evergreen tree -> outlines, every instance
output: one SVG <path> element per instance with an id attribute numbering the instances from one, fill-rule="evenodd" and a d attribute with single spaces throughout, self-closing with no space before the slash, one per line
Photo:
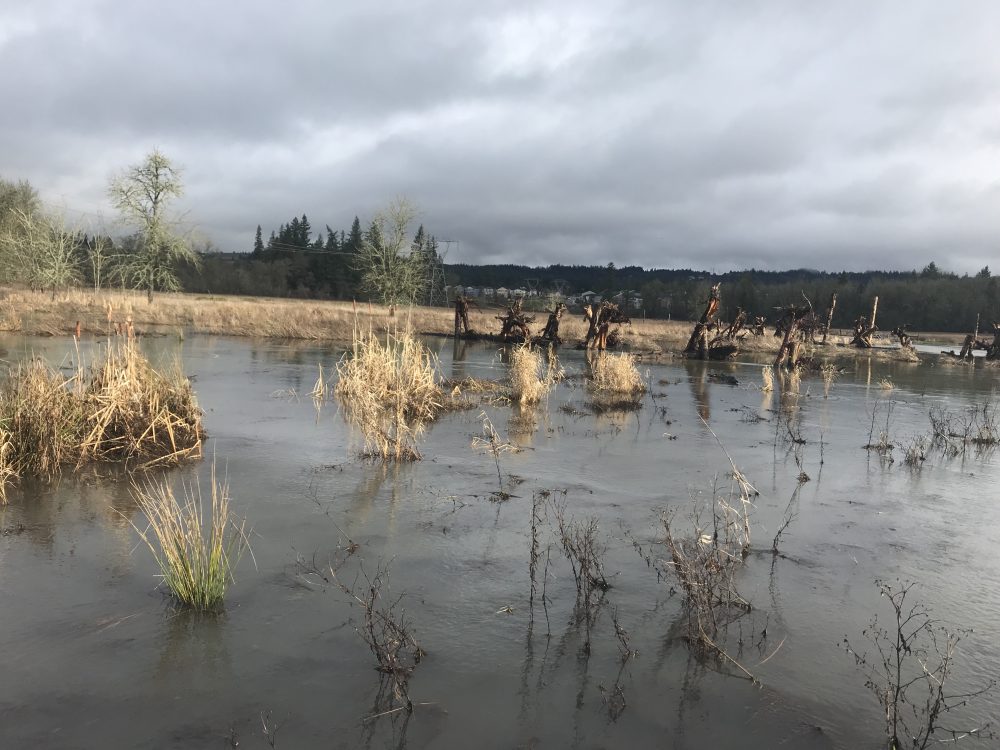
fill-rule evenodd
<path id="1" fill-rule="evenodd" d="M 258 224 L 256 230 L 253 251 L 252 253 L 253 257 L 258 259 L 262 257 L 264 253 L 264 246 L 262 238 L 262 230 L 261 225 Z"/>
<path id="2" fill-rule="evenodd" d="M 302 247 L 310 247 L 311 227 L 306 215 L 304 212 L 299 223 L 299 230 L 298 245 Z"/>

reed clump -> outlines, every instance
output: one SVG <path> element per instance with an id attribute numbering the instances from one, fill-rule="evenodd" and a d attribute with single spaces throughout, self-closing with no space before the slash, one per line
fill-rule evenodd
<path id="1" fill-rule="evenodd" d="M 199 484 L 185 485 L 182 497 L 178 498 L 170 484 L 164 481 L 133 486 L 133 495 L 149 522 L 145 530 L 133 525 L 142 540 L 149 548 L 159 567 L 164 584 L 179 602 L 200 611 L 215 611 L 222 605 L 228 584 L 233 580 L 232 572 L 245 552 L 249 549 L 246 521 L 231 518 L 228 483 L 217 481 L 214 464 L 211 473 L 211 496 L 207 510 Z"/>
<path id="2" fill-rule="evenodd" d="M 186 458 L 200 456 L 203 434 L 201 415 L 190 381 L 178 370 L 172 373 L 156 370 L 140 352 L 134 338 L 116 346 L 108 346 L 104 363 L 94 368 L 83 393 L 87 430 L 82 442 L 79 462 L 140 459 L 146 469 L 155 465 L 173 465 Z"/>
<path id="3" fill-rule="evenodd" d="M 539 350 L 526 343 L 515 348 L 511 351 L 510 358 L 509 377 L 511 401 L 522 404 L 536 404 L 549 393 L 554 381 L 551 371 L 551 366 L 546 368 Z"/>
<path id="4" fill-rule="evenodd" d="M 13 446 L 9 431 L 0 426 L 0 505 L 5 505 L 7 502 L 7 490 L 10 483 L 17 479 L 17 471 L 12 460 Z"/>
<path id="5" fill-rule="evenodd" d="M 601 394 L 636 397 L 646 391 L 646 386 L 636 366 L 634 356 L 627 353 L 603 353 L 592 360 L 590 388 Z"/>
<path id="6" fill-rule="evenodd" d="M 51 478 L 59 473 L 65 464 L 76 463 L 79 454 L 86 422 L 83 410 L 83 399 L 75 377 L 68 379 L 40 359 L 14 365 L 0 389 L 0 417 L 9 436 L 9 465 L 18 476 L 30 475 Z"/>
<path id="7" fill-rule="evenodd" d="M 341 403 L 348 421 L 362 432 L 365 442 L 364 454 L 386 461 L 417 460 L 421 457 L 417 445 L 417 439 L 429 421 L 433 420 L 441 412 L 444 396 L 439 386 L 433 354 L 409 331 L 386 334 L 384 342 L 370 330 L 365 332 L 355 330 L 352 351 L 337 364 L 338 381 L 333 392 Z"/>
<path id="8" fill-rule="evenodd" d="M 103 361 L 86 372 L 82 365 L 68 377 L 38 359 L 14 366 L 0 387 L 0 423 L 5 434 L 0 459 L 0 475 L 53 478 L 68 465 L 78 469 L 88 462 L 139 462 L 143 468 L 159 465 L 174 465 L 185 459 L 200 456 L 203 436 L 201 415 L 189 380 L 179 373 L 167 374 L 157 371 L 140 352 L 134 340 L 108 345 Z"/>

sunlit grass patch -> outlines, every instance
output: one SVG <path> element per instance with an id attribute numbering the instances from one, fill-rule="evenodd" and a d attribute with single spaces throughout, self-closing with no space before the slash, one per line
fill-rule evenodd
<path id="1" fill-rule="evenodd" d="M 416 460 L 421 457 L 417 445 L 417 439 L 427 423 L 437 416 L 442 407 L 443 395 L 438 383 L 434 356 L 410 331 L 386 334 L 384 342 L 371 331 L 356 331 L 352 351 L 337 365 L 338 381 L 333 391 L 342 404 L 348 421 L 360 430 L 365 440 L 365 454 L 385 460 Z"/>
<path id="2" fill-rule="evenodd" d="M 222 606 L 228 584 L 233 580 L 232 572 L 248 547 L 246 520 L 237 520 L 231 517 L 228 482 L 217 482 L 214 464 L 211 474 L 211 496 L 207 510 L 199 484 L 184 485 L 182 497 L 178 498 L 170 484 L 164 480 L 134 485 L 133 493 L 149 524 L 144 530 L 132 524 L 155 558 L 165 585 L 178 601 L 197 610 L 215 610 Z"/>
<path id="3" fill-rule="evenodd" d="M 521 404 L 532 404 L 537 403 L 547 395 L 552 386 L 552 382 L 548 376 L 540 350 L 527 344 L 515 347 L 510 354 L 509 380 L 510 384 L 510 396 L 512 401 Z"/>
<path id="4" fill-rule="evenodd" d="M 86 372 L 82 365 L 68 378 L 41 360 L 31 360 L 12 367 L 0 387 L 0 426 L 5 431 L 0 476 L 36 476 L 51 479 L 69 465 L 77 469 L 89 462 L 130 462 L 144 467 L 175 464 L 187 458 L 200 456 L 203 434 L 201 415 L 189 380 L 179 372 L 169 374 L 156 370 L 141 353 L 134 339 L 120 343 L 109 343 L 102 362 Z"/>
<path id="5" fill-rule="evenodd" d="M 601 353 L 592 361 L 590 388 L 600 394 L 612 394 L 637 396 L 645 392 L 646 386 L 636 366 L 634 356 L 627 353 Z"/>

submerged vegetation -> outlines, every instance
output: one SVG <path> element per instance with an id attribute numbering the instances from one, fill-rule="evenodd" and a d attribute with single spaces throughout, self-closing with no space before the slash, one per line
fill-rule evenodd
<path id="1" fill-rule="evenodd" d="M 436 418 L 442 408 L 443 396 L 437 377 L 433 354 L 409 331 L 386 334 L 384 343 L 373 331 L 355 332 L 353 350 L 337 365 L 338 381 L 333 391 L 341 403 L 348 421 L 360 430 L 364 438 L 364 454 L 385 461 L 401 461 L 418 460 L 421 456 L 417 446 L 417 439 L 428 422 Z"/>
<path id="2" fill-rule="evenodd" d="M 10 479 L 16 476 L 36 476 L 50 480 L 68 467 L 78 469 L 90 462 L 125 462 L 133 468 L 174 465 L 187 458 L 200 456 L 203 434 L 201 415 L 189 380 L 179 372 L 169 374 L 156 370 L 140 352 L 134 339 L 108 343 L 102 361 L 86 370 L 82 364 L 68 377 L 38 359 L 13 366 L 0 387 L 0 440 L 0 476 Z"/>
<path id="3" fill-rule="evenodd" d="M 178 498 L 167 480 L 134 485 L 133 494 L 148 523 L 145 530 L 133 525 L 144 543 L 148 546 L 160 569 L 164 584 L 180 603 L 202 611 L 216 610 L 222 605 L 227 586 L 233 577 L 232 572 L 245 552 L 249 549 L 246 521 L 231 518 L 228 483 L 217 481 L 214 463 L 211 472 L 211 495 L 207 514 L 199 484 L 185 485 L 182 498 Z"/>

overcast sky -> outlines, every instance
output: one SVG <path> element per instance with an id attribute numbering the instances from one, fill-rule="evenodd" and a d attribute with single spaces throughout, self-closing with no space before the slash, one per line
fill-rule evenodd
<path id="1" fill-rule="evenodd" d="M 30 180 L 48 204 L 80 222 L 114 218 L 105 194 L 108 178 L 157 146 L 184 169 L 186 219 L 223 250 L 249 250 L 257 223 L 267 233 L 304 212 L 315 227 L 347 228 L 356 214 L 365 224 L 377 207 L 400 194 L 412 199 L 430 233 L 450 240 L 449 262 L 590 263 L 725 270 L 746 268 L 917 269 L 931 261 L 962 274 L 1000 261 L 1000 3 L 995 0 L 780 1 L 532 2 L 517 0 L 237 1 L 0 0 L 0 177 Z"/>

